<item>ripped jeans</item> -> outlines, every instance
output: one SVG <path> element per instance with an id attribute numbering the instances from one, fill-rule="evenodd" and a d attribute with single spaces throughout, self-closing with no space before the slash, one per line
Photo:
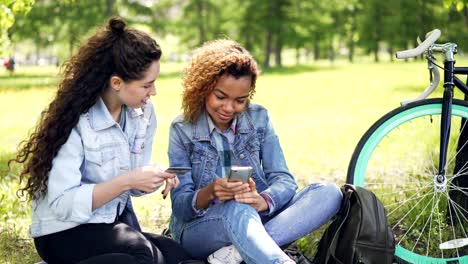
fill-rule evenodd
<path id="1" fill-rule="evenodd" d="M 185 226 L 181 239 L 182 245 L 194 258 L 205 259 L 212 253 L 220 248 L 231 244 L 235 246 L 246 263 L 281 263 L 289 259 L 280 247 L 291 243 L 317 229 L 328 221 L 337 213 L 341 206 L 342 194 L 340 190 L 335 184 L 322 182 L 309 185 L 296 194 L 284 208 L 273 216 L 260 216 L 253 207 L 232 200 L 212 206 L 203 217 L 194 220 Z"/>

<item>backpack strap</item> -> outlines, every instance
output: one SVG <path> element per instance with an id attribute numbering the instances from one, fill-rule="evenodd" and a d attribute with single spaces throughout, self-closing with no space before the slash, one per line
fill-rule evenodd
<path id="1" fill-rule="evenodd" d="M 351 189 L 348 185 L 344 185 L 344 194 L 345 196 L 343 200 L 342 211 L 343 212 L 341 212 L 343 216 L 342 218 L 339 226 L 335 232 L 334 236 L 327 251 L 325 261 L 324 263 L 328 264 L 330 257 L 337 263 L 340 264 L 344 264 L 337 258 L 336 258 L 335 254 L 338 241 L 338 237 L 343 226 L 345 222 L 349 216 L 350 208 L 350 199 L 355 189 L 351 187 Z"/>

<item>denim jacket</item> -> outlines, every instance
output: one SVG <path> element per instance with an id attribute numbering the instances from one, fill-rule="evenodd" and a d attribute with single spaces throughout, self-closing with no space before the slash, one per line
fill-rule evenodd
<path id="1" fill-rule="evenodd" d="M 233 146 L 233 163 L 243 166 L 253 166 L 253 172 L 252 177 L 256 183 L 257 191 L 263 195 L 271 198 L 269 210 L 266 214 L 272 215 L 288 203 L 295 193 L 297 185 L 293 177 L 289 172 L 286 163 L 278 138 L 271 124 L 267 110 L 260 105 L 250 104 L 246 110 L 238 114 L 235 140 Z M 205 112 L 203 112 L 195 123 L 189 123 L 180 116 L 173 121 L 170 132 L 170 139 L 168 153 L 170 166 L 177 166 L 192 167 L 191 171 L 179 176 L 180 184 L 178 188 L 172 190 L 171 194 L 172 206 L 172 212 L 170 228 L 174 235 L 175 239 L 179 241 L 184 227 L 193 220 L 204 215 L 205 210 L 196 210 L 193 205 L 196 192 L 220 177 L 215 173 L 220 159 L 214 143 L 210 138 L 210 133 Z"/>
<path id="2" fill-rule="evenodd" d="M 153 138 L 156 127 L 156 120 L 153 105 L 149 102 L 141 108 L 135 109 L 127 107 L 125 112 L 126 118 L 125 133 L 113 119 L 102 99 L 100 97 L 97 102 L 85 113 L 81 115 L 77 124 L 72 130 L 66 142 L 62 145 L 53 161 L 48 180 L 48 187 L 45 197 L 32 201 L 32 224 L 30 228 L 30 236 L 37 237 L 69 229 L 84 223 L 111 223 L 115 221 L 117 213 L 121 214 L 127 205 L 132 212 L 130 195 L 141 195 L 142 193 L 136 190 L 127 191 L 97 209 L 92 210 L 92 194 L 95 185 L 139 167 L 146 165 L 150 162 Z"/>

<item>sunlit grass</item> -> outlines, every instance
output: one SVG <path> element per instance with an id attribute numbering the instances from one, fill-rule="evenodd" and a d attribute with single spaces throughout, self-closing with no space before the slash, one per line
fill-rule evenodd
<path id="1" fill-rule="evenodd" d="M 424 62 L 367 64 L 328 63 L 324 62 L 314 65 L 282 68 L 263 73 L 258 80 L 256 93 L 253 102 L 262 104 L 269 109 L 272 121 L 281 143 L 290 169 L 302 185 L 319 180 L 330 180 L 340 185 L 345 181 L 347 167 L 354 148 L 362 135 L 380 116 L 399 106 L 399 101 L 416 96 L 424 89 L 428 81 L 428 77 Z M 13 156 L 17 145 L 27 134 L 37 121 L 40 113 L 54 95 L 57 81 L 57 67 L 38 68 L 21 68 L 12 76 L 0 71 L 0 119 L 2 123 L 0 131 L 0 171 L 0 197 L 8 197 L 1 203 L 15 201 L 14 194 L 17 187 L 16 179 L 5 176 L 6 161 Z M 158 128 L 153 149 L 153 161 L 168 165 L 167 153 L 168 133 L 170 122 L 180 113 L 181 75 L 181 64 L 162 64 L 161 78 L 157 82 L 157 96 L 152 99 L 156 109 L 158 120 Z M 27 241 L 29 248 L 29 257 L 34 258 L 35 254 L 26 233 L 30 215 L 29 211 L 21 209 L 22 213 L 12 218 L 13 222 L 1 225 L 0 250 L 4 255 L 0 262 L 21 263 L 19 256 L 28 254 L 20 251 L 9 250 L 12 246 Z M 163 200 L 159 192 L 134 200 L 136 211 L 145 230 L 159 232 L 166 226 L 170 212 L 170 199 Z M 19 230 L 15 234 L 16 240 L 7 235 L 13 230 Z M 19 208 L 27 208 L 24 202 Z M 5 219 L 5 215 L 0 215 L 0 219 Z"/>

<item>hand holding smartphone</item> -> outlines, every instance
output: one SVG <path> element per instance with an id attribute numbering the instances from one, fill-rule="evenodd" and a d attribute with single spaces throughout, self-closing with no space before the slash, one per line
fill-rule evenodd
<path id="1" fill-rule="evenodd" d="M 241 181 L 245 183 L 247 183 L 252 173 L 253 168 L 250 166 L 232 166 L 229 173 L 228 178 L 228 180 L 233 181 Z"/>

